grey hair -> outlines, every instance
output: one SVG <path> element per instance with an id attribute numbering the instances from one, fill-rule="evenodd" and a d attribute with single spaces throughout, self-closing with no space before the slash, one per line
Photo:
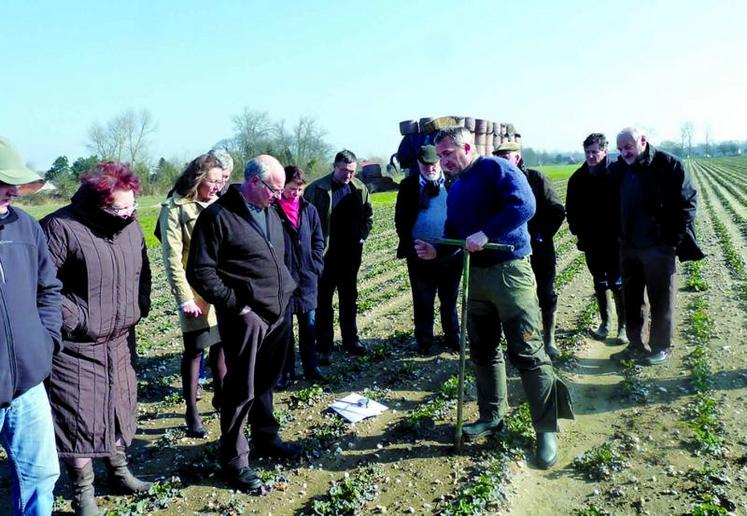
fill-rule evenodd
<path id="1" fill-rule="evenodd" d="M 232 157 L 229 152 L 225 149 L 221 148 L 213 148 L 207 153 L 219 161 L 222 169 L 230 173 L 234 170 L 234 162 Z"/>
<path id="2" fill-rule="evenodd" d="M 630 136 L 633 140 L 637 142 L 641 136 L 647 136 L 644 130 L 637 127 L 630 126 L 624 128 L 618 133 L 617 138 L 625 136 Z"/>
<path id="3" fill-rule="evenodd" d="M 262 181 L 268 178 L 270 172 L 269 168 L 258 159 L 254 158 L 246 162 L 244 170 L 244 179 L 247 180 L 254 176 L 258 176 Z"/>
<path id="4" fill-rule="evenodd" d="M 452 127 L 447 127 L 439 130 L 434 139 L 434 144 L 438 144 L 445 139 L 450 139 L 455 144 L 459 146 L 463 146 L 466 144 L 474 145 L 474 138 L 471 132 L 467 128 L 459 126 L 454 126 Z"/>

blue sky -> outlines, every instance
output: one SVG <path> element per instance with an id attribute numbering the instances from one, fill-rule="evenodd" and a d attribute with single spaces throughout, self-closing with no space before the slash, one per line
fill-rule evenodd
<path id="1" fill-rule="evenodd" d="M 189 158 L 232 134 L 232 117 L 246 108 L 263 111 L 291 125 L 301 116 L 314 116 L 327 132 L 327 140 L 336 148 L 348 147 L 361 156 L 389 156 L 399 144 L 398 122 L 405 119 L 454 114 L 514 122 L 528 146 L 550 150 L 580 150 L 580 143 L 589 132 L 601 131 L 613 135 L 625 125 L 638 124 L 648 129 L 653 142 L 679 138 L 679 125 L 688 120 L 695 124 L 695 139 L 701 141 L 708 126 L 713 139 L 747 139 L 747 69 L 742 65 L 747 51 L 744 23 L 747 18 L 747 1 L 636 1 L 621 2 L 479 1 L 273 1 L 82 1 L 0 0 L 0 48 L 4 62 L 0 86 L 0 133 L 16 143 L 27 161 L 44 170 L 62 153 L 72 159 L 86 154 L 87 129 L 96 121 L 104 122 L 129 108 L 150 110 L 158 127 L 151 146 L 152 156 Z"/>

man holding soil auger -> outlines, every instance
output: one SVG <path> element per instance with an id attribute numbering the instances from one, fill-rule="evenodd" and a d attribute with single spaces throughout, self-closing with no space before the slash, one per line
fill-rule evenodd
<path id="1" fill-rule="evenodd" d="M 505 160 L 477 156 L 470 131 L 460 126 L 441 130 L 435 137 L 436 149 L 444 170 L 456 178 L 447 201 L 447 216 L 444 232 L 446 238 L 464 239 L 465 252 L 474 253 L 470 273 L 467 321 L 462 321 L 469 334 L 470 356 L 475 368 L 480 419 L 463 427 L 464 440 L 470 441 L 495 434 L 501 429 L 508 408 L 505 363 L 499 344 L 502 329 L 505 333 L 509 359 L 519 371 L 537 435 L 537 465 L 544 469 L 554 465 L 558 456 L 557 435 L 559 418 L 574 418 L 568 388 L 555 375 L 543 345 L 539 309 L 534 278 L 529 259 L 531 251 L 527 223 L 535 211 L 535 201 L 527 180 L 518 169 Z M 438 254 L 452 253 L 455 248 L 442 244 L 435 246 L 419 240 L 414 245 L 420 259 L 434 259 Z M 485 249 L 489 242 L 513 246 L 513 251 Z"/>

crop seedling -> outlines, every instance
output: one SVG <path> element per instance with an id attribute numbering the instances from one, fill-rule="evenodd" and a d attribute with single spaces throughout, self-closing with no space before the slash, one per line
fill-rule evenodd
<path id="1" fill-rule="evenodd" d="M 167 509 L 174 499 L 181 496 L 181 491 L 182 487 L 180 477 L 174 477 L 165 481 L 154 482 L 150 489 L 146 492 L 137 494 L 131 497 L 119 497 L 113 509 L 107 509 L 102 512 L 102 516 L 139 516 Z"/>
<path id="2" fill-rule="evenodd" d="M 477 461 L 469 480 L 450 503 L 438 513 L 445 515 L 477 515 L 495 512 L 508 501 L 508 491 L 504 486 L 508 483 L 510 458 L 507 454 L 498 451 L 492 454 L 486 454 Z"/>
<path id="3" fill-rule="evenodd" d="M 323 498 L 312 501 L 308 514 L 323 516 L 353 515 L 360 514 L 369 502 L 375 500 L 379 493 L 379 483 L 385 478 L 379 465 L 362 467 L 350 474 L 345 473 L 342 480 L 334 481 L 327 494 Z"/>
<path id="4" fill-rule="evenodd" d="M 310 387 L 300 389 L 291 395 L 289 401 L 289 405 L 293 408 L 309 407 L 320 401 L 323 397 L 324 393 L 322 387 L 316 384 Z"/>
<path id="5" fill-rule="evenodd" d="M 318 442 L 321 447 L 325 447 L 349 433 L 351 432 L 351 427 L 342 419 L 336 415 L 328 414 L 324 417 L 323 422 L 312 427 L 312 437 Z"/>
<path id="6" fill-rule="evenodd" d="M 618 451 L 613 448 L 612 444 L 607 442 L 597 446 L 593 447 L 573 461 L 574 468 L 592 480 L 602 480 L 610 478 L 613 473 L 621 471 L 628 466 Z"/>

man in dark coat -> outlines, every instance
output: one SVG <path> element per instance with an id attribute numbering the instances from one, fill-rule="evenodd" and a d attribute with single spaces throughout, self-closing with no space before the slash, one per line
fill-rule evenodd
<path id="1" fill-rule="evenodd" d="M 0 503 L 11 514 L 51 514 L 54 500 L 53 490 L 60 472 L 50 407 L 43 381 L 50 374 L 53 352 L 61 347 L 61 285 L 48 252 L 46 238 L 38 223 L 22 210 L 10 207 L 13 199 L 22 194 L 35 191 L 43 185 L 43 180 L 24 165 L 16 149 L 5 138 L 0 138 L 0 319 L 4 331 L 0 331 L 0 441 L 8 456 L 13 479 L 12 502 Z"/>
<path id="2" fill-rule="evenodd" d="M 368 190 L 364 183 L 355 178 L 357 159 L 354 153 L 345 149 L 335 155 L 333 172 L 311 183 L 306 190 L 305 197 L 317 210 L 325 240 L 324 268 L 319 281 L 316 323 L 320 365 L 330 365 L 333 346 L 333 295 L 337 289 L 339 301 L 339 316 L 343 350 L 352 355 L 364 355 L 367 349 L 359 342 L 357 326 L 357 276 L 361 263 L 363 247 L 373 225 L 373 213 Z"/>
<path id="3" fill-rule="evenodd" d="M 413 299 L 415 337 L 419 352 L 427 354 L 433 342 L 434 304 L 436 293 L 439 297 L 441 322 L 446 345 L 454 350 L 459 350 L 459 326 L 457 312 L 457 300 L 463 260 L 461 251 L 433 260 L 422 260 L 415 254 L 414 239 L 429 241 L 442 238 L 446 216 L 447 186 L 434 145 L 421 146 L 417 159 L 419 175 L 406 177 L 401 181 L 395 207 L 395 225 L 399 239 L 397 258 L 406 258 Z"/>
<path id="4" fill-rule="evenodd" d="M 216 308 L 219 327 L 225 350 L 227 370 L 224 382 L 224 396 L 221 414 L 220 460 L 225 475 L 234 488 L 255 493 L 262 483 L 248 464 L 249 448 L 243 430 L 247 416 L 251 426 L 253 454 L 283 457 L 298 456 L 301 448 L 283 442 L 278 435 L 279 424 L 273 415 L 272 390 L 282 370 L 291 326 L 284 316 L 290 296 L 296 285 L 284 263 L 284 240 L 282 224 L 275 209 L 268 209 L 283 189 L 285 174 L 282 166 L 274 157 L 263 155 L 246 162 L 244 183 L 233 186 L 217 201 L 200 214 L 193 233 L 186 273 L 191 287 Z"/>
<path id="5" fill-rule="evenodd" d="M 493 154 L 511 162 L 523 172 L 529 183 L 536 202 L 536 212 L 528 224 L 532 247 L 531 264 L 537 285 L 537 294 L 542 315 L 543 333 L 543 340 L 546 352 L 552 358 L 559 357 L 559 352 L 555 343 L 556 310 L 558 297 L 554 287 L 556 275 L 556 256 L 553 238 L 562 224 L 565 216 L 565 211 L 549 179 L 539 171 L 527 168 L 524 164 L 521 155 L 521 145 L 517 142 L 504 142 L 496 147 Z"/>
<path id="6" fill-rule="evenodd" d="M 617 135 L 617 146 L 621 156 L 612 166 L 620 187 L 620 216 L 622 271 L 627 333 L 630 343 L 627 349 L 613 356 L 617 359 L 635 359 L 650 365 L 663 364 L 671 354 L 676 283 L 675 255 L 682 261 L 703 258 L 702 253 L 695 242 L 694 227 L 697 205 L 697 193 L 683 164 L 679 159 L 650 145 L 644 132 L 633 127 L 624 129 Z M 650 330 L 648 342 L 644 342 L 642 331 L 648 310 L 644 292 L 650 304 Z"/>
<path id="7" fill-rule="evenodd" d="M 607 291 L 612 291 L 617 317 L 617 332 L 616 337 L 620 343 L 627 343 L 624 303 L 618 239 L 619 229 L 619 199 L 616 181 L 609 169 L 610 161 L 607 153 L 608 141 L 602 133 L 592 133 L 584 141 L 585 163 L 573 173 L 568 182 L 566 197 L 566 213 L 570 232 L 577 236 L 577 248 L 584 253 L 587 265 L 593 279 L 594 289 L 601 321 L 597 329 L 592 332 L 593 337 L 601 340 L 606 339 L 609 333 L 609 307 Z"/>

